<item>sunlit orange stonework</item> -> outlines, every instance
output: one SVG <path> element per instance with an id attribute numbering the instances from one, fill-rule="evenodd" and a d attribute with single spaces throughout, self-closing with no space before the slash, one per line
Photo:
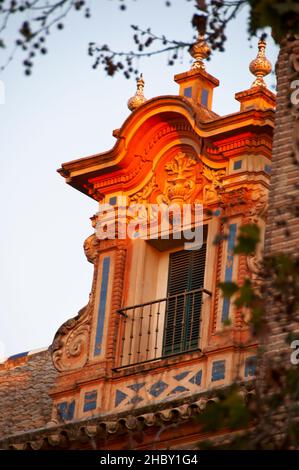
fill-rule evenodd
<path id="1" fill-rule="evenodd" d="M 94 276 L 88 305 L 58 330 L 51 349 L 53 363 L 58 372 L 49 394 L 52 399 L 52 417 L 46 426 L 31 435 L 30 446 L 42 448 L 94 448 L 109 449 L 138 448 L 142 449 L 191 448 L 206 437 L 195 418 L 215 396 L 214 391 L 237 380 L 241 382 L 245 397 L 250 394 L 257 344 L 251 336 L 248 312 L 234 306 L 233 300 L 224 300 L 217 285 L 224 280 L 241 282 L 246 277 L 256 280 L 259 258 L 231 255 L 240 225 L 252 222 L 258 224 L 263 235 L 267 210 L 275 97 L 264 84 L 255 84 L 249 89 L 235 94 L 241 111 L 220 117 L 213 110 L 213 91 L 220 83 L 201 66 L 193 64 L 191 70 L 173 77 L 179 85 L 179 94 L 145 99 L 143 93 L 144 79 L 139 80 L 137 93 L 129 102 L 131 113 L 120 129 L 112 132 L 117 141 L 111 150 L 63 164 L 59 171 L 69 185 L 102 204 L 109 203 L 114 206 L 118 196 L 126 196 L 128 203 L 202 204 L 204 213 L 204 239 L 206 250 L 201 258 L 203 282 L 198 292 L 169 292 L 171 254 L 182 252 L 184 241 L 174 240 L 113 239 L 99 240 L 94 232 L 83 244 L 88 261 L 94 265 Z M 173 338 L 167 346 L 167 317 L 170 311 L 191 325 L 178 326 L 177 319 L 172 320 Z M 13 446 L 25 446 L 22 433 L 9 442 Z M 186 336 L 174 345 L 179 328 Z M 215 440 L 225 437 L 223 432 L 209 437 Z M 91 218 L 94 229 L 99 219 L 97 214 Z M 259 78 L 266 75 L 258 67 Z M 188 317 L 183 316 L 188 304 Z M 198 332 L 190 333 L 193 326 Z"/>

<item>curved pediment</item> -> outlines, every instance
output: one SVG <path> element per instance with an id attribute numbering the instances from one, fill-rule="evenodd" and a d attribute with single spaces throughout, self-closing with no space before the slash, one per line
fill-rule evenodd
<path id="1" fill-rule="evenodd" d="M 184 145 L 179 145 L 171 148 L 158 160 L 153 170 L 153 174 L 150 179 L 143 184 L 142 187 L 128 194 L 130 203 L 144 204 L 148 203 L 153 204 L 159 204 L 163 203 L 168 205 L 175 204 L 181 205 L 187 203 L 201 203 L 208 204 L 218 202 L 218 192 L 222 185 L 222 179 L 226 173 L 226 169 L 225 165 L 221 168 L 213 168 L 207 165 L 196 151 L 195 147 Z"/>
<path id="2" fill-rule="evenodd" d="M 149 181 L 154 174 L 158 174 L 158 185 L 161 176 L 170 177 L 164 170 L 164 163 L 159 164 L 160 161 L 171 160 L 176 155 L 182 152 L 191 157 L 196 161 L 203 150 L 203 138 L 196 130 L 194 110 L 189 101 L 181 97 L 162 97 L 158 99 L 154 99 L 146 103 L 132 114 L 117 133 L 117 144 L 109 154 L 105 154 L 105 158 L 94 158 L 93 166 L 90 166 L 88 176 L 85 180 L 85 187 L 95 199 L 102 200 L 107 194 L 123 192 L 127 193 L 138 192 L 139 188 Z M 223 158 L 218 155 L 216 159 L 216 167 L 223 166 Z M 206 117 L 211 120 L 213 113 L 205 109 Z M 199 184 L 199 178 L 195 178 L 196 184 Z M 162 186 L 162 182 L 159 189 L 163 191 Z"/>
<path id="3" fill-rule="evenodd" d="M 137 192 L 150 181 L 160 160 L 167 159 L 170 154 L 182 152 L 200 158 L 211 171 L 223 170 L 227 163 L 227 157 L 217 150 L 213 152 L 210 147 L 206 152 L 206 143 L 224 134 L 229 135 L 236 132 L 240 134 L 245 126 L 256 124 L 258 119 L 262 119 L 265 125 L 265 116 L 258 116 L 256 111 L 250 111 L 246 113 L 220 117 L 203 106 L 192 104 L 190 100 L 181 96 L 162 96 L 147 101 L 127 118 L 122 127 L 113 133 L 117 139 L 116 144 L 110 151 L 64 164 L 59 172 L 67 178 L 67 182 L 76 188 L 97 200 L 102 201 L 107 194 Z"/>

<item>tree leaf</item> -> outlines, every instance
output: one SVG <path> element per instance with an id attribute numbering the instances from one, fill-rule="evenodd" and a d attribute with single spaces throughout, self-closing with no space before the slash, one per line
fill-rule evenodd
<path id="1" fill-rule="evenodd" d="M 219 283 L 218 286 L 222 291 L 223 296 L 227 298 L 229 298 L 233 296 L 239 289 L 239 287 L 236 283 L 229 281 L 221 283 Z"/>
<path id="2" fill-rule="evenodd" d="M 248 224 L 241 226 L 237 240 L 238 242 L 234 249 L 234 254 L 246 254 L 248 255 L 254 253 L 256 249 L 256 247 L 260 240 L 260 228 L 255 224 Z"/>

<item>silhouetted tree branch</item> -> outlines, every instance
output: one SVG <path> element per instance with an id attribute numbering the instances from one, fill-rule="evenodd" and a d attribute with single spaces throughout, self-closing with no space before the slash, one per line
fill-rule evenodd
<path id="1" fill-rule="evenodd" d="M 6 45 L 5 34 L 9 28 L 11 17 L 18 17 L 20 24 L 14 46 L 6 61 L 1 67 L 2 71 L 13 58 L 16 51 L 19 49 L 25 52 L 24 66 L 26 75 L 31 75 L 34 59 L 38 53 L 43 55 L 47 53 L 46 41 L 49 34 L 55 30 L 62 30 L 65 25 L 65 21 L 70 12 L 74 10 L 82 12 L 86 19 L 92 14 L 89 0 L 61 0 L 57 1 L 37 0 L 0 0 L 0 48 L 4 49 Z M 107 45 L 99 45 L 94 41 L 89 43 L 88 54 L 94 58 L 93 69 L 102 66 L 109 76 L 121 70 L 128 79 L 132 73 L 138 74 L 138 68 L 135 59 L 168 53 L 168 65 L 173 65 L 179 56 L 179 52 L 190 48 L 195 36 L 188 42 L 170 39 L 164 36 L 153 33 L 150 28 L 145 30 L 137 26 L 132 26 L 133 34 L 134 49 L 130 51 L 117 51 L 112 49 Z M 194 1 L 194 14 L 190 22 L 197 33 L 205 33 L 212 49 L 223 51 L 226 38 L 226 27 L 244 5 L 248 4 L 248 0 L 227 1 L 223 0 L 181 0 L 187 2 Z M 114 0 L 119 4 L 120 10 L 126 10 L 126 0 Z M 165 1 L 165 6 L 171 6 L 171 1 Z"/>
<path id="2" fill-rule="evenodd" d="M 159 54 L 168 53 L 168 65 L 173 65 L 183 51 L 189 49 L 197 36 L 193 36 L 192 41 L 188 42 L 170 39 L 163 35 L 157 35 L 149 28 L 145 30 L 136 25 L 130 25 L 134 32 L 133 38 L 135 45 L 135 50 L 125 52 L 112 50 L 108 45 L 99 45 L 93 42 L 90 43 L 88 51 L 89 55 L 95 58 L 93 68 L 102 65 L 107 74 L 112 76 L 119 71 L 123 71 L 126 78 L 130 78 L 131 73 L 139 73 L 138 67 L 136 59 L 143 57 L 149 57 Z M 218 50 L 223 51 L 226 38 L 225 30 L 230 21 L 235 18 L 240 9 L 247 3 L 247 0 L 233 1 L 232 2 L 217 0 L 211 0 L 210 2 L 202 1 L 195 1 L 195 8 L 197 12 L 193 15 L 191 23 L 198 34 L 206 33 L 206 38 L 213 50 Z"/>

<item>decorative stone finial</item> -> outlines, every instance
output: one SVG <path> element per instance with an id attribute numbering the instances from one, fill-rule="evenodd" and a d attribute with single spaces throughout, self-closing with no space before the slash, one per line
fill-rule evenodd
<path id="1" fill-rule="evenodd" d="M 196 69 L 206 70 L 205 69 L 205 65 L 203 61 L 204 59 L 208 58 L 211 52 L 211 50 L 208 44 L 206 43 L 204 34 L 199 34 L 197 39 L 195 43 L 193 44 L 189 50 L 189 51 L 191 55 L 195 60 L 191 66 L 191 70 Z"/>
<path id="2" fill-rule="evenodd" d="M 144 86 L 145 82 L 144 81 L 142 73 L 139 78 L 137 80 L 137 90 L 134 96 L 129 99 L 127 104 L 129 109 L 133 111 L 143 104 L 146 100 L 146 99 L 143 92 L 144 90 Z"/>
<path id="3" fill-rule="evenodd" d="M 252 83 L 251 88 L 259 86 L 265 87 L 267 86 L 265 82 L 263 77 L 267 75 L 272 71 L 272 67 L 270 61 L 265 57 L 266 42 L 262 37 L 258 43 L 258 53 L 256 58 L 250 63 L 249 68 L 251 73 L 256 76 L 256 80 Z"/>

